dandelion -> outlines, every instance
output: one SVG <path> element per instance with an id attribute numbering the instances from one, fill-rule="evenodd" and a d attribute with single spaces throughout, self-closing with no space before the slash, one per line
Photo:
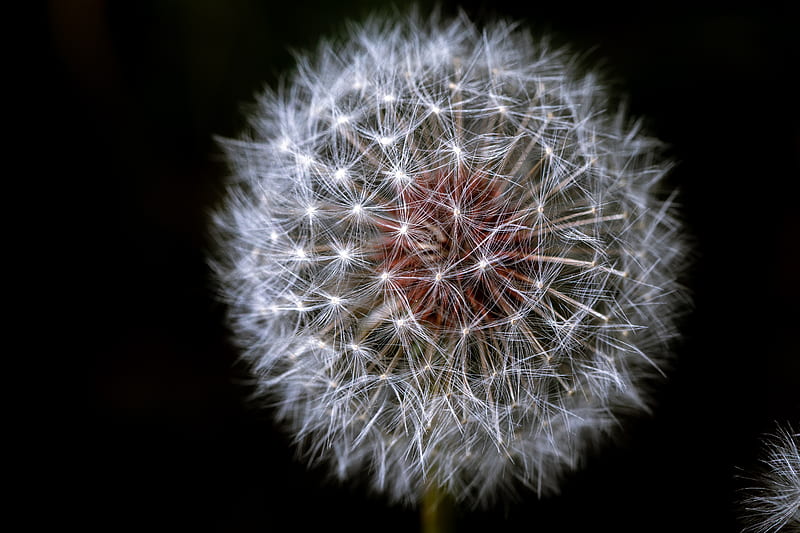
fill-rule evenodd
<path id="1" fill-rule="evenodd" d="M 791 427 L 778 427 L 774 434 L 768 436 L 764 444 L 764 454 L 760 461 L 761 465 L 760 473 L 754 480 L 757 484 L 746 489 L 742 505 L 744 519 L 747 523 L 745 530 L 758 533 L 772 533 L 780 531 L 800 531 L 800 434 L 793 431 Z"/>
<path id="2" fill-rule="evenodd" d="M 214 261 L 237 340 L 256 377 L 259 394 L 270 401 L 309 462 L 325 462 L 339 478 L 362 477 L 392 500 L 416 504 L 431 490 L 447 493 L 468 505 L 485 505 L 526 485 L 541 495 L 556 492 L 564 473 L 578 466 L 589 448 L 613 427 L 621 414 L 647 409 L 647 385 L 669 358 L 668 344 L 683 298 L 677 281 L 684 250 L 671 198 L 659 197 L 655 190 L 671 165 L 660 156 L 661 146 L 619 112 L 610 112 L 609 96 L 594 74 L 580 74 L 570 56 L 502 22 L 480 30 L 463 16 L 451 21 L 411 17 L 401 21 L 365 23 L 344 42 L 322 44 L 315 58 L 302 58 L 297 72 L 282 91 L 261 94 L 246 138 L 224 142 L 233 172 L 228 197 L 214 219 L 221 246 Z"/>

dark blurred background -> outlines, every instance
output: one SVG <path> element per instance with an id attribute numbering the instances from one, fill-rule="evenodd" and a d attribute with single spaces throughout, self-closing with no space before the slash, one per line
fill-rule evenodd
<path id="1" fill-rule="evenodd" d="M 37 133 L 52 149 L 36 165 L 58 177 L 69 177 L 83 200 L 70 216 L 90 243 L 68 259 L 83 269 L 80 304 L 71 312 L 81 324 L 82 348 L 89 356 L 90 423 L 68 436 L 78 447 L 76 481 L 70 513 L 86 529 L 109 531 L 413 531 L 419 526 L 416 511 L 388 506 L 357 484 L 339 485 L 294 460 L 289 438 L 271 420 L 270 413 L 247 408 L 247 375 L 236 361 L 206 263 L 208 213 L 220 200 L 227 171 L 212 136 L 235 136 L 245 124 L 241 110 L 263 86 L 274 86 L 295 64 L 290 50 L 312 50 L 320 37 L 342 35 L 347 20 L 360 20 L 385 4 L 366 1 L 142 1 L 64 0 L 45 3 L 39 11 L 45 56 L 35 67 L 43 82 L 37 94 L 48 119 Z M 789 9 L 749 3 L 717 10 L 693 3 L 523 2 L 442 2 L 444 13 L 455 14 L 458 4 L 479 21 L 498 16 L 519 19 L 536 32 L 547 32 L 602 66 L 630 97 L 630 112 L 645 117 L 648 130 L 671 146 L 670 154 L 680 162 L 669 180 L 678 188 L 698 255 L 689 278 L 697 307 L 684 326 L 685 336 L 669 379 L 657 393 L 653 416 L 632 421 L 616 445 L 590 458 L 585 469 L 566 480 L 562 497 L 541 500 L 523 491 L 520 501 L 489 511 L 457 513 L 457 531 L 738 531 L 734 505 L 739 469 L 754 465 L 759 437 L 777 420 L 800 421 L 800 351 L 798 347 L 800 123 L 796 77 L 800 20 Z"/>

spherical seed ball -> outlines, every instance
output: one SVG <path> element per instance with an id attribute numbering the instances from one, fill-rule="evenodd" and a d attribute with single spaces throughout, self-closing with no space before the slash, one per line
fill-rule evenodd
<path id="1" fill-rule="evenodd" d="M 470 504 L 484 504 L 525 484 L 541 494 L 557 491 L 562 474 L 577 465 L 591 443 L 607 432 L 621 413 L 645 409 L 644 387 L 665 360 L 681 292 L 676 281 L 684 249 L 670 201 L 660 201 L 652 190 L 671 166 L 659 157 L 659 143 L 610 108 L 609 95 L 593 74 L 578 73 L 570 56 L 500 22 L 481 31 L 464 17 L 451 21 L 410 19 L 370 22 L 342 42 L 322 44 L 314 58 L 302 58 L 297 72 L 280 92 L 260 95 L 247 137 L 225 142 L 233 172 L 229 194 L 214 223 L 221 242 L 215 264 L 237 339 L 265 397 L 291 429 L 305 458 L 328 463 L 339 477 L 363 476 L 392 499 L 415 503 L 433 485 Z"/>

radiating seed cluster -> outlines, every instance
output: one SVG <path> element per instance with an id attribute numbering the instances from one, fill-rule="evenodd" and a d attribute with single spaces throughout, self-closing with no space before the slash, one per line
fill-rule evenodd
<path id="1" fill-rule="evenodd" d="M 778 428 L 776 432 L 768 437 L 764 445 L 764 454 L 761 460 L 761 470 L 755 479 L 755 485 L 747 489 L 742 505 L 746 526 L 745 531 L 760 533 L 770 533 L 800 531 L 800 433 L 787 426 Z"/>
<path id="2" fill-rule="evenodd" d="M 322 44 L 315 59 L 301 59 L 299 70 L 281 93 L 263 93 L 251 118 L 252 132 L 246 139 L 225 142 L 234 174 L 228 198 L 215 220 L 222 245 L 215 263 L 238 340 L 265 397 L 271 399 L 310 461 L 326 460 L 340 477 L 363 475 L 392 499 L 415 502 L 428 485 L 439 485 L 467 503 L 485 504 L 519 481 L 542 493 L 556 491 L 562 472 L 576 465 L 590 443 L 610 428 L 619 412 L 643 409 L 642 387 L 663 362 L 679 300 L 676 279 L 684 251 L 670 201 L 658 200 L 652 190 L 670 167 L 658 157 L 659 144 L 609 107 L 608 94 L 593 76 L 577 73 L 568 56 L 501 22 L 481 31 L 463 17 L 451 22 L 410 19 L 385 24 L 375 20 L 356 30 L 346 42 Z"/>

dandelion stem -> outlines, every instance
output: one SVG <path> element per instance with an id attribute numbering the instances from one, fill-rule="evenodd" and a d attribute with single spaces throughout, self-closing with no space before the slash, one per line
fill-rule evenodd
<path id="1" fill-rule="evenodd" d="M 421 529 L 422 533 L 453 533 L 453 500 L 451 495 L 436 484 L 432 484 L 427 487 L 422 500 L 421 513 Z"/>

